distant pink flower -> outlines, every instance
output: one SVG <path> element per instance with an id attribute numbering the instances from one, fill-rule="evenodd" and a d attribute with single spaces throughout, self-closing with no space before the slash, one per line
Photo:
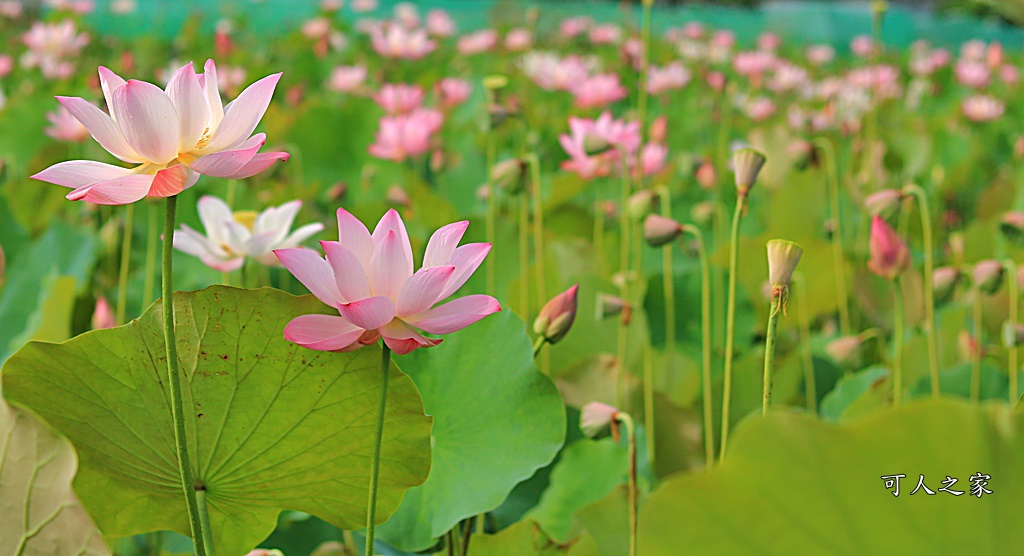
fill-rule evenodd
<path id="1" fill-rule="evenodd" d="M 978 40 L 972 40 L 961 44 L 960 53 L 961 58 L 972 61 L 981 61 L 984 59 L 987 47 L 984 41 Z"/>
<path id="2" fill-rule="evenodd" d="M 504 45 L 507 50 L 517 52 L 527 50 L 533 45 L 533 36 L 532 32 L 524 28 L 517 28 L 509 31 L 506 35 Z"/>
<path id="3" fill-rule="evenodd" d="M 648 176 L 661 172 L 664 168 L 668 153 L 668 148 L 663 144 L 651 142 L 644 145 L 640 154 L 640 163 L 639 167 L 640 171 L 643 175 Z"/>
<path id="4" fill-rule="evenodd" d="M 111 12 L 117 15 L 126 15 L 134 13 L 137 9 L 137 5 L 136 0 L 112 0 L 109 7 Z"/>
<path id="5" fill-rule="evenodd" d="M 75 189 L 66 198 L 99 204 L 116 205 L 132 203 L 147 196 L 167 198 L 193 186 L 200 174 L 239 180 L 260 173 L 279 160 L 288 160 L 289 154 L 282 152 L 258 153 L 266 140 L 265 133 L 252 134 L 267 108 L 281 74 L 273 74 L 250 85 L 227 108 L 222 104 L 215 63 L 208 59 L 204 75 L 196 75 L 191 62 L 176 72 L 165 90 L 147 82 L 123 79 L 104 67 L 99 67 L 99 75 L 109 114 L 79 97 L 56 97 L 85 127 L 99 143 L 118 159 L 138 165 L 130 169 L 93 161 L 81 160 L 61 162 L 35 174 L 33 178 Z"/>
<path id="6" fill-rule="evenodd" d="M 765 31 L 758 36 L 757 43 L 758 50 L 772 52 L 778 49 L 782 40 L 780 35 L 773 32 Z"/>
<path id="7" fill-rule="evenodd" d="M 622 29 L 617 25 L 609 23 L 607 24 L 602 24 L 591 27 L 589 33 L 589 39 L 594 44 L 616 44 L 621 41 L 622 35 Z"/>
<path id="8" fill-rule="evenodd" d="M 330 77 L 327 82 L 327 88 L 333 91 L 350 93 L 358 91 L 366 80 L 367 74 L 367 69 L 363 66 L 339 66 L 333 69 Z"/>
<path id="9" fill-rule="evenodd" d="M 967 59 L 961 59 L 956 64 L 954 70 L 957 79 L 960 83 L 973 88 L 981 88 L 985 87 L 989 84 L 990 76 L 990 70 L 984 63 Z"/>
<path id="10" fill-rule="evenodd" d="M 806 56 L 809 63 L 815 66 L 821 66 L 833 60 L 835 56 L 835 50 L 831 45 L 814 45 L 807 48 Z"/>
<path id="11" fill-rule="evenodd" d="M 626 97 L 628 92 L 621 83 L 617 74 L 608 73 L 595 75 L 576 84 L 570 91 L 574 96 L 576 106 L 583 108 L 603 107 Z"/>
<path id="12" fill-rule="evenodd" d="M 457 247 L 468 225 L 468 221 L 453 223 L 436 230 L 428 242 L 421 269 L 414 273 L 411 245 L 404 223 L 398 213 L 392 208 L 381 218 L 372 234 L 360 221 L 343 209 L 338 209 L 339 242 L 321 241 L 327 260 L 313 252 L 301 249 L 283 249 L 275 251 L 282 264 L 320 300 L 338 311 L 340 316 L 313 314 L 300 316 L 289 322 L 284 331 L 285 338 L 306 348 L 325 351 L 351 351 L 380 339 L 397 354 L 406 354 L 418 348 L 438 345 L 443 340 L 426 337 L 420 331 L 437 335 L 447 334 L 460 330 L 501 309 L 500 304 L 492 297 L 485 295 L 471 295 L 434 307 L 457 291 L 474 273 L 491 249 L 491 244 L 477 243 Z"/>
<path id="13" fill-rule="evenodd" d="M 486 52 L 492 49 L 497 42 L 498 36 L 496 31 L 492 29 L 484 29 L 465 35 L 458 40 L 457 47 L 460 54 L 465 55 L 471 55 Z"/>
<path id="14" fill-rule="evenodd" d="M 777 93 L 781 93 L 801 89 L 810 84 L 810 79 L 807 70 L 799 66 L 787 62 L 779 61 L 775 66 L 774 72 L 768 84 L 768 88 Z"/>
<path id="15" fill-rule="evenodd" d="M 394 19 L 401 25 L 408 29 L 412 29 L 420 25 L 420 19 L 418 9 L 415 3 L 409 2 L 399 2 L 393 7 Z"/>
<path id="16" fill-rule="evenodd" d="M 874 49 L 875 48 L 873 39 L 869 36 L 865 35 L 857 35 L 852 41 L 850 46 L 851 50 L 856 56 L 864 58 L 870 56 Z"/>
<path id="17" fill-rule="evenodd" d="M 357 13 L 363 13 L 375 10 L 378 4 L 378 0 L 352 0 L 351 5 L 352 10 Z"/>
<path id="18" fill-rule="evenodd" d="M 436 110 L 424 109 L 418 109 L 408 114 L 385 117 L 380 120 L 375 143 L 369 146 L 369 153 L 374 157 L 400 162 L 411 156 L 417 156 L 428 152 L 430 148 L 430 140 L 433 134 L 439 130 L 443 122 L 443 115 Z"/>
<path id="19" fill-rule="evenodd" d="M 1000 80 L 1004 83 L 1010 85 L 1016 85 L 1020 80 L 1020 72 L 1017 67 L 1009 64 L 1004 64 L 999 69 Z"/>
<path id="20" fill-rule="evenodd" d="M 244 83 L 246 78 L 246 70 L 240 66 L 223 66 L 218 72 L 218 85 L 221 90 L 225 92 L 226 96 L 231 97 L 236 96 L 239 90 Z"/>
<path id="21" fill-rule="evenodd" d="M 714 90 L 719 91 L 723 89 L 725 85 L 726 77 L 722 72 L 714 71 L 710 71 L 705 76 L 706 83 Z"/>
<path id="22" fill-rule="evenodd" d="M 22 40 L 28 49 L 21 58 L 21 65 L 26 68 L 34 68 L 38 67 L 44 76 L 51 79 L 60 79 L 69 77 L 73 71 L 73 66 L 70 62 L 90 40 L 86 33 L 78 33 L 72 20 L 65 20 L 60 23 L 52 24 L 37 21 L 33 23 L 30 29 L 22 35 Z"/>
<path id="23" fill-rule="evenodd" d="M 593 23 L 592 18 L 585 16 L 578 16 L 562 20 L 559 27 L 560 34 L 565 38 L 573 38 L 587 30 Z"/>
<path id="24" fill-rule="evenodd" d="M 82 142 L 89 137 L 89 131 L 65 108 L 62 106 L 55 111 L 46 114 L 46 118 L 52 124 L 44 130 L 45 134 L 59 141 L 79 143 Z"/>
<path id="25" fill-rule="evenodd" d="M 304 22 L 301 28 L 303 35 L 310 39 L 318 39 L 322 37 L 326 37 L 330 30 L 330 20 L 325 17 L 315 17 Z"/>
<path id="26" fill-rule="evenodd" d="M 570 133 L 560 135 L 559 140 L 570 159 L 562 163 L 562 168 L 576 173 L 585 179 L 607 175 L 611 170 L 614 163 L 620 159 L 622 150 L 629 156 L 636 151 L 640 144 L 639 123 L 613 119 L 610 113 L 606 111 L 595 120 L 573 117 L 569 118 Z"/>
<path id="27" fill-rule="evenodd" d="M 662 67 L 652 65 L 649 68 L 648 81 L 648 92 L 653 95 L 658 95 L 671 90 L 681 89 L 690 81 L 691 77 L 690 73 L 681 62 L 672 62 Z"/>
<path id="28" fill-rule="evenodd" d="M 0 0 L 0 16 L 12 19 L 19 18 L 23 12 L 22 2 L 19 0 Z"/>
<path id="29" fill-rule="evenodd" d="M 381 89 L 374 97 L 374 101 L 386 111 L 390 115 L 406 114 L 415 110 L 423 104 L 424 93 L 418 85 L 397 84 L 385 84 Z"/>
<path id="30" fill-rule="evenodd" d="M 589 77 L 590 68 L 581 57 L 573 55 L 562 58 L 556 54 L 548 52 L 530 52 L 523 56 L 522 65 L 522 70 L 534 83 L 546 90 L 569 90 Z"/>
<path id="31" fill-rule="evenodd" d="M 4 77 L 8 75 L 13 69 L 14 64 L 13 59 L 10 55 L 4 54 L 0 54 L 0 77 Z"/>
<path id="32" fill-rule="evenodd" d="M 431 35 L 438 37 L 448 37 L 454 35 L 456 31 L 455 23 L 446 11 L 442 9 L 434 9 L 427 13 L 426 26 L 427 32 Z"/>
<path id="33" fill-rule="evenodd" d="M 735 45 L 735 36 L 733 32 L 728 30 L 717 30 L 712 37 L 711 43 L 714 46 L 728 49 Z"/>
<path id="34" fill-rule="evenodd" d="M 414 59 L 420 59 L 436 49 L 436 43 L 428 37 L 427 32 L 422 29 L 416 29 L 408 30 L 402 26 L 386 22 L 384 25 L 374 27 L 371 31 L 371 42 L 374 49 L 378 54 L 387 58 Z"/>
<path id="35" fill-rule="evenodd" d="M 699 40 L 705 37 L 706 31 L 705 27 L 701 24 L 697 22 L 689 22 L 684 25 L 682 29 L 684 37 L 693 40 Z"/>
<path id="36" fill-rule="evenodd" d="M 978 122 L 991 121 L 997 119 L 1002 116 L 1005 110 L 1005 106 L 1003 102 L 990 96 L 984 95 L 973 95 L 962 102 L 962 110 L 965 116 L 970 120 Z"/>
<path id="37" fill-rule="evenodd" d="M 758 96 L 743 104 L 743 109 L 746 115 L 753 120 L 759 121 L 769 118 L 776 110 L 775 104 L 770 98 L 762 96 Z"/>
<path id="38" fill-rule="evenodd" d="M 776 58 L 774 54 L 770 52 L 754 51 L 738 52 L 733 59 L 732 65 L 736 72 L 748 77 L 758 76 L 766 72 L 772 68 L 776 62 Z"/>
<path id="39" fill-rule="evenodd" d="M 101 295 L 97 300 L 91 320 L 91 329 L 98 330 L 112 328 L 117 325 L 115 314 L 108 300 Z"/>
<path id="40" fill-rule="evenodd" d="M 472 92 L 472 85 L 468 82 L 464 80 L 453 78 L 444 78 L 438 84 L 438 90 L 441 104 L 446 108 L 450 108 L 458 105 L 466 101 Z"/>

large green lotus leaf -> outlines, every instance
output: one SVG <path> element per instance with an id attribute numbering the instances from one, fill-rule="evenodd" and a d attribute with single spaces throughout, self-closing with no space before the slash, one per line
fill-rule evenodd
<path id="1" fill-rule="evenodd" d="M 380 349 L 371 345 L 350 353 L 317 352 L 301 348 L 282 339 L 283 326 L 295 316 L 327 310 L 312 296 L 297 298 L 274 289 L 246 290 L 218 286 L 197 292 L 175 294 L 176 325 L 191 464 L 197 480 L 205 485 L 214 540 L 220 554 L 242 554 L 273 531 L 280 510 L 293 509 L 315 514 L 341 528 L 356 529 L 364 522 L 373 431 L 378 400 Z M 76 491 L 105 534 L 119 536 L 157 530 L 189 531 L 178 474 L 167 391 L 161 305 L 157 302 L 139 319 L 121 327 L 87 333 L 62 344 L 29 343 L 8 361 L 2 372 L 7 399 L 33 409 L 76 445 L 82 462 L 75 484 Z M 385 519 L 398 505 L 405 490 L 424 481 L 429 466 L 429 419 L 423 416 L 421 400 L 409 378 L 396 371 L 391 376 L 382 459 L 378 515 Z"/>
<path id="2" fill-rule="evenodd" d="M 1005 405 L 992 404 L 980 407 L 946 399 L 909 403 L 897 409 L 874 413 L 850 425 L 829 426 L 806 414 L 776 411 L 763 418 L 750 419 L 738 428 L 725 460 L 712 471 L 669 478 L 649 497 L 640 514 L 640 553 L 646 556 L 676 555 L 683 546 L 695 554 L 767 555 L 814 554 L 996 554 L 1018 544 L 1024 520 L 1020 507 L 1024 484 L 1014 478 L 1024 462 L 1024 444 L 1020 440 L 1024 414 L 1012 415 Z M 993 492 L 979 499 L 971 495 L 970 476 L 979 473 L 990 475 L 987 488 Z M 881 477 L 904 473 L 896 498 Z M 966 493 L 960 496 L 938 491 L 947 475 L 959 480 L 952 488 Z M 935 496 L 921 490 L 911 496 L 922 474 Z"/>
<path id="3" fill-rule="evenodd" d="M 584 534 L 564 543 L 558 543 L 547 536 L 535 521 L 523 520 L 493 535 L 472 535 L 470 543 L 470 553 L 476 556 L 595 556 L 599 554 L 597 543 L 589 535 Z"/>
<path id="4" fill-rule="evenodd" d="M 538 504 L 526 517 L 537 521 L 545 532 L 555 540 L 567 541 L 579 526 L 574 517 L 577 511 L 601 499 L 617 486 L 625 482 L 628 469 L 627 449 L 609 437 L 597 441 L 582 439 L 568 446 L 563 452 L 551 475 L 551 483 Z"/>
<path id="5" fill-rule="evenodd" d="M 439 347 L 414 352 L 396 359 L 419 388 L 426 410 L 434 419 L 432 438 L 432 464 L 429 476 L 423 485 L 410 490 L 396 514 L 377 530 L 379 537 L 404 550 L 420 550 L 428 547 L 462 519 L 498 508 L 516 485 L 550 462 L 563 444 L 565 433 L 565 410 L 560 397 L 552 382 L 537 370 L 532 360 L 530 343 L 523 322 L 507 311 L 490 316 L 465 330 L 449 335 Z"/>
<path id="6" fill-rule="evenodd" d="M 835 387 L 823 400 L 820 409 L 821 415 L 826 421 L 839 422 L 883 406 L 891 402 L 892 398 L 892 383 L 889 379 L 891 372 L 888 368 L 880 366 L 873 366 L 841 377 Z"/>
<path id="7" fill-rule="evenodd" d="M 110 555 L 99 531 L 79 503 L 72 491 L 71 483 L 77 469 L 77 457 L 69 442 L 50 431 L 42 421 L 28 412 L 11 406 L 0 397 L 0 516 L 0 554 L 39 556 L 71 554 L 92 555 Z"/>

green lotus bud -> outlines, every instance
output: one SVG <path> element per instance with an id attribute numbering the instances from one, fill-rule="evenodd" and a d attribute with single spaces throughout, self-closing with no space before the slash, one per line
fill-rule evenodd
<path id="1" fill-rule="evenodd" d="M 936 304 L 942 304 L 947 302 L 951 299 L 960 280 L 962 273 L 956 267 L 948 266 L 945 266 L 934 269 L 933 274 L 933 292 Z"/>
<path id="2" fill-rule="evenodd" d="M 767 158 L 762 153 L 750 147 L 739 149 L 732 153 L 732 158 L 735 181 L 739 196 L 742 198 L 746 197 L 756 181 L 759 173 Z"/>
<path id="3" fill-rule="evenodd" d="M 988 294 L 993 294 L 1001 287 L 1005 273 L 1005 269 L 1003 265 L 999 260 L 989 259 L 976 263 L 972 272 L 975 287 L 982 292 Z"/>

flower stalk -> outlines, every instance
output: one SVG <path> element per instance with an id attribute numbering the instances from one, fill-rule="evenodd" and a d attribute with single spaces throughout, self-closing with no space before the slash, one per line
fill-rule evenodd
<path id="1" fill-rule="evenodd" d="M 738 199 L 734 212 L 730 236 L 729 278 L 727 290 L 726 331 L 725 361 L 724 365 L 723 388 L 722 417 L 721 425 L 722 429 L 719 458 L 723 457 L 728 440 L 732 374 L 735 331 L 736 294 L 739 250 L 739 227 L 745 207 L 746 201 L 745 195 Z"/>
<path id="2" fill-rule="evenodd" d="M 971 367 L 970 400 L 975 403 L 979 402 L 980 396 L 981 368 L 982 340 L 983 334 L 982 327 L 983 323 L 982 290 L 979 286 L 975 285 L 972 306 L 972 324 L 975 343 L 970 351 L 971 359 Z"/>
<path id="3" fill-rule="evenodd" d="M 904 336 L 904 302 L 902 288 L 902 281 L 901 277 L 897 277 L 892 280 L 894 303 L 894 335 L 893 344 L 894 348 L 893 371 L 893 406 L 896 407 L 900 406 L 902 399 L 902 363 Z"/>
<path id="4" fill-rule="evenodd" d="M 380 466 L 380 457 L 383 435 L 388 385 L 388 378 L 391 356 L 391 350 L 386 343 L 382 343 L 381 372 L 381 383 L 373 452 L 371 458 L 371 470 L 367 516 L 366 551 L 366 556 L 374 556 L 374 542 L 377 496 Z"/>
<path id="5" fill-rule="evenodd" d="M 797 309 L 801 341 L 800 351 L 803 362 L 806 401 L 808 410 L 813 413 L 817 413 L 815 372 L 810 342 L 810 312 L 808 306 L 808 296 L 805 278 L 798 270 L 793 277 L 799 300 L 797 304 Z"/>
<path id="6" fill-rule="evenodd" d="M 771 390 L 771 374 L 774 364 L 776 332 L 780 313 L 785 313 L 789 295 L 789 284 L 796 267 L 802 255 L 802 248 L 793 242 L 778 239 L 767 242 L 767 249 L 769 272 L 769 279 L 771 286 L 771 303 L 766 336 L 766 346 L 764 367 L 762 415 L 766 414 L 770 402 Z"/>
<path id="7" fill-rule="evenodd" d="M 181 392 L 179 366 L 174 325 L 174 315 L 172 273 L 173 248 L 172 243 L 175 222 L 177 195 L 166 197 L 162 255 L 162 302 L 163 324 L 172 417 L 175 426 L 174 437 L 180 477 L 185 496 L 191 531 L 196 555 L 201 556 L 212 555 L 212 545 L 207 547 L 207 539 L 211 534 L 204 531 L 197 499 L 196 482 L 193 475 L 188 449 Z"/>
<path id="8" fill-rule="evenodd" d="M 840 330 L 843 336 L 850 335 L 851 325 L 848 301 L 849 297 L 847 286 L 843 250 L 840 201 L 839 196 L 837 162 L 834 148 L 831 142 L 824 138 L 817 138 L 814 143 L 823 154 L 824 165 L 826 173 L 831 216 L 833 225 L 832 238 L 833 263 L 836 283 Z"/>
<path id="9" fill-rule="evenodd" d="M 915 197 L 919 206 L 924 246 L 924 267 L 923 278 L 924 292 L 925 326 L 932 396 L 937 399 L 940 395 L 940 385 L 938 354 L 938 347 L 935 314 L 933 243 L 929 206 L 927 194 L 921 187 L 915 184 L 908 184 L 903 189 L 904 193 Z"/>
<path id="10" fill-rule="evenodd" d="M 713 410 L 711 382 L 711 341 L 712 333 L 711 326 L 710 267 L 705 242 L 701 230 L 692 224 L 684 224 L 683 231 L 693 235 L 696 241 L 701 275 L 701 314 L 702 344 L 702 396 L 704 428 L 704 442 L 706 462 L 707 467 L 712 465 L 715 457 L 713 443 Z"/>
<path id="11" fill-rule="evenodd" d="M 1016 329 L 1019 319 L 1019 291 L 1017 280 L 1017 264 L 1011 259 L 1006 259 L 1003 263 L 1007 270 L 1007 285 L 1009 300 L 1009 312 L 1008 317 L 1010 326 Z M 1019 389 L 1018 378 L 1019 370 L 1017 345 L 1009 345 L 1007 349 L 1007 354 L 1009 381 L 1009 402 L 1012 408 L 1019 398 Z"/>
<path id="12" fill-rule="evenodd" d="M 629 455 L 629 476 L 628 480 L 629 526 L 630 531 L 629 542 L 629 556 L 637 556 L 638 495 L 637 484 L 637 454 L 635 428 L 632 418 L 625 412 L 617 412 L 614 419 L 623 424 L 626 430 Z"/>

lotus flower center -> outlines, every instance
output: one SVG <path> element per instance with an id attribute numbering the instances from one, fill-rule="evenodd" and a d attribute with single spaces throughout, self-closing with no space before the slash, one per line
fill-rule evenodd
<path id="1" fill-rule="evenodd" d="M 259 213 L 257 211 L 249 210 L 235 211 L 233 214 L 235 221 L 247 228 L 252 233 L 254 225 Z"/>

